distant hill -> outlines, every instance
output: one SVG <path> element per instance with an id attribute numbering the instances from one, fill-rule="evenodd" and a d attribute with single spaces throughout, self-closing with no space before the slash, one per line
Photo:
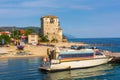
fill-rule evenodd
<path id="1" fill-rule="evenodd" d="M 40 27 L 33 26 L 23 27 L 10 26 L 0 26 L 0 31 L 8 31 L 13 32 L 11 31 L 16 30 L 25 29 L 23 30 L 30 29 L 34 29 L 35 33 L 38 33 L 40 31 Z M 70 34 L 67 34 L 63 33 L 66 38 L 69 39 L 74 38 L 76 37 Z"/>
<path id="2" fill-rule="evenodd" d="M 64 36 L 68 39 L 74 38 L 76 37 L 70 34 L 64 34 Z"/>
<path id="3" fill-rule="evenodd" d="M 14 26 L 0 26 L 0 31 L 8 31 L 12 32 L 14 30 L 19 30 L 19 28 Z"/>
<path id="4" fill-rule="evenodd" d="M 40 29 L 40 27 L 28 26 L 30 27 L 22 27 L 10 26 L 0 26 L 0 31 L 8 31 L 13 32 L 11 31 L 15 30 L 26 29 L 24 30 L 31 28 L 29 29 L 34 29 L 35 33 L 38 33 Z"/>
<path id="5" fill-rule="evenodd" d="M 40 27 L 28 26 L 30 27 L 24 27 L 19 29 L 26 29 L 24 30 L 29 29 L 34 29 L 35 33 L 38 33 L 40 31 Z"/>

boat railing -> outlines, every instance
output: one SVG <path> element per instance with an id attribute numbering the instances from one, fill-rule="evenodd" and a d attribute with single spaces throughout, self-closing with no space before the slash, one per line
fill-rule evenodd
<path id="1" fill-rule="evenodd" d="M 51 64 L 59 64 L 60 62 L 60 60 L 58 59 L 52 59 L 51 62 Z"/>

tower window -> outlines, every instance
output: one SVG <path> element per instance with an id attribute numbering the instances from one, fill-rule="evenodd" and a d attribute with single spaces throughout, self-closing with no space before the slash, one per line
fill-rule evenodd
<path id="1" fill-rule="evenodd" d="M 50 23 L 54 23 L 55 19 L 54 21 L 54 18 L 51 18 L 50 21 Z"/>

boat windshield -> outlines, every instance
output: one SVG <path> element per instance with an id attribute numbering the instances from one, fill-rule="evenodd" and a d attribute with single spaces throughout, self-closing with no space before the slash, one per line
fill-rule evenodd
<path id="1" fill-rule="evenodd" d="M 96 52 L 95 55 L 104 55 L 100 52 Z"/>

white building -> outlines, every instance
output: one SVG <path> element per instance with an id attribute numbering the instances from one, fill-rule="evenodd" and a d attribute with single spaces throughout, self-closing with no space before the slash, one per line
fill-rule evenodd
<path id="1" fill-rule="evenodd" d="M 33 33 L 33 34 L 28 35 L 28 43 L 33 45 L 37 45 L 38 43 L 38 35 Z"/>

